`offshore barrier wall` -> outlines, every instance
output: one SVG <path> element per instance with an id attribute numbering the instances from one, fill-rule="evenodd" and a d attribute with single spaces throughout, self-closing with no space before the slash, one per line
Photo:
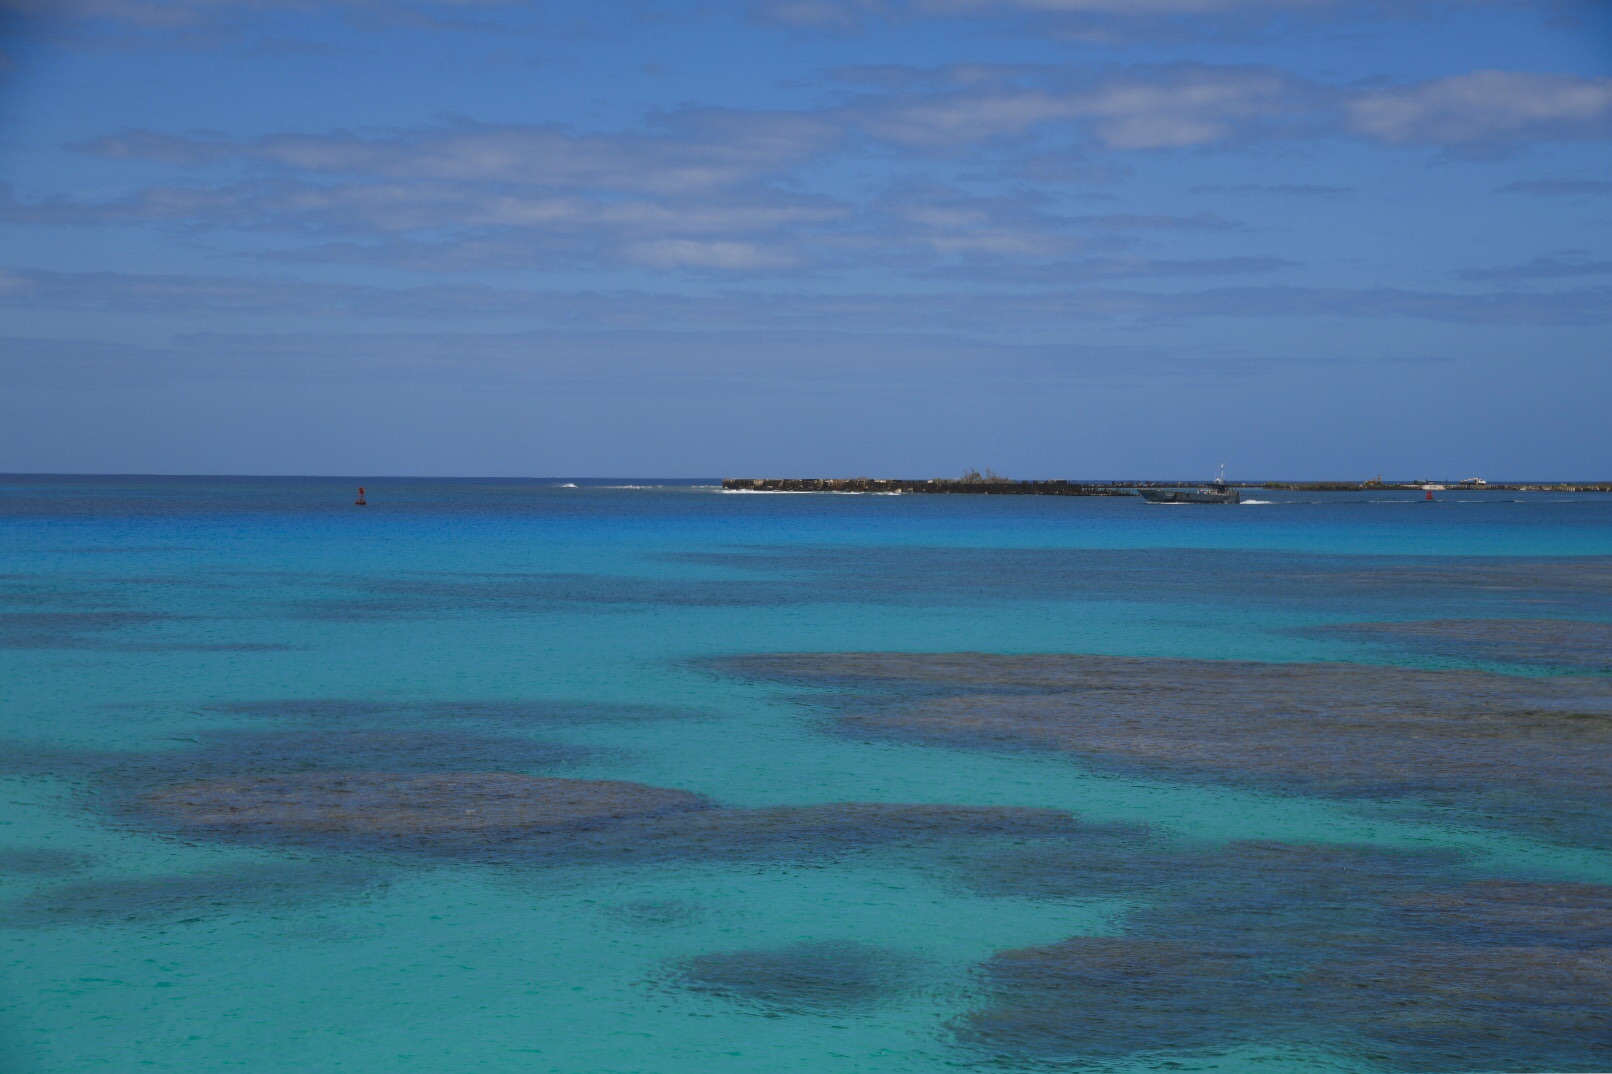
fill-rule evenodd
<path id="1" fill-rule="evenodd" d="M 1123 496 L 1132 494 L 1129 487 L 1073 483 L 1065 480 L 1028 481 L 911 480 L 861 478 L 835 479 L 752 479 L 729 478 L 722 481 L 723 488 L 733 491 L 780 492 L 833 492 L 1032 495 L 1093 496 Z"/>
<path id="2" fill-rule="evenodd" d="M 774 478 L 724 478 L 722 488 L 732 491 L 1040 495 L 1083 496 L 1128 496 L 1139 488 L 1176 488 L 1205 484 L 1201 482 L 1140 481 L 1122 482 L 1073 482 L 1065 480 L 921 480 L 854 478 L 836 479 Z M 1227 482 L 1232 488 L 1324 492 L 1420 491 L 1426 488 L 1468 492 L 1497 491 L 1612 492 L 1612 483 L 1498 483 L 1477 485 L 1370 482 Z"/>

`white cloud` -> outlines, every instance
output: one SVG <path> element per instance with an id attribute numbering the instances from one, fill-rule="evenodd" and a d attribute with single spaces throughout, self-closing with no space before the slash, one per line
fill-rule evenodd
<path id="1" fill-rule="evenodd" d="M 1481 70 L 1458 76 L 1360 94 L 1348 103 L 1349 126 L 1355 131 L 1393 144 L 1415 143 L 1454 146 L 1509 142 L 1602 138 L 1612 135 L 1612 78 L 1587 78 L 1557 74 Z"/>
<path id="2" fill-rule="evenodd" d="M 705 241 L 686 239 L 664 239 L 648 242 L 629 243 L 622 250 L 627 260 L 654 268 L 666 269 L 689 268 L 737 271 L 786 268 L 794 265 L 795 259 L 784 252 L 741 241 Z"/>
<path id="3" fill-rule="evenodd" d="M 996 77 L 979 70 L 962 71 L 962 88 L 866 98 L 849 112 L 853 122 L 878 139 L 920 148 L 950 149 L 974 143 L 1020 137 L 1047 125 L 1064 124 L 1084 129 L 1094 141 L 1116 150 L 1181 148 L 1235 140 L 1313 121 L 1319 90 L 1288 75 L 1271 69 L 1180 64 L 1167 67 L 1143 67 L 1060 85 L 1063 73 L 1050 68 L 1028 73 L 1007 71 Z M 1031 75 L 1042 75 L 1045 85 L 1026 84 Z"/>
<path id="4" fill-rule="evenodd" d="M 1169 15 L 1204 15 L 1243 11 L 1259 11 L 1277 9 L 1320 9 L 1340 6 L 1337 0 L 914 0 L 911 8 L 931 15 L 982 15 L 1013 11 L 1052 14 L 1113 14 L 1127 16 Z"/>
<path id="5" fill-rule="evenodd" d="M 825 115 L 715 109 L 688 109 L 652 118 L 645 130 L 625 133 L 579 132 L 553 125 L 482 124 L 465 120 L 401 129 L 272 134 L 246 140 L 129 130 L 79 147 L 106 158 L 154 161 L 187 168 L 267 176 L 223 184 L 153 187 L 113 201 L 0 201 L 5 216 L 42 222 L 145 221 L 324 235 L 358 240 L 320 248 L 315 258 L 417 264 L 431 250 L 448 262 L 511 265 L 576 261 L 738 271 L 778 270 L 802 259 L 787 248 L 805 234 L 846 221 L 852 210 L 832 199 L 780 190 L 772 182 L 838 141 L 841 127 Z"/>
<path id="6" fill-rule="evenodd" d="M 1593 179 L 1554 178 L 1550 179 L 1513 181 L 1498 188 L 1500 192 L 1529 194 L 1538 197 L 1558 197 L 1612 194 L 1612 181 Z"/>
<path id="7" fill-rule="evenodd" d="M 421 10 L 436 8 L 448 10 L 521 6 L 530 0 L 359 0 L 0 0 L 0 13 L 60 20 L 83 20 L 122 24 L 143 29 L 170 30 L 194 27 L 232 14 L 293 11 L 312 12 L 335 9 L 361 10 L 381 13 L 402 8 Z"/>
<path id="8" fill-rule="evenodd" d="M 825 199 L 777 194 L 737 196 L 717 201 L 554 195 L 442 183 L 358 182 L 326 184 L 281 180 L 208 188 L 150 188 L 121 199 L 95 202 L 56 198 L 29 203 L 0 188 L 0 219 L 26 223 L 72 225 L 119 223 L 351 238 L 361 244 L 343 247 L 344 259 L 411 260 L 419 249 L 394 245 L 400 239 L 423 236 L 440 252 L 452 249 L 456 260 L 479 258 L 501 264 L 577 261 L 626 262 L 659 268 L 778 269 L 797 262 L 783 247 L 816 230 L 848 220 L 851 208 Z"/>
<path id="9" fill-rule="evenodd" d="M 1424 144 L 1469 149 L 1545 141 L 1612 138 L 1612 80 L 1551 73 L 1484 71 L 1388 88 L 1348 89 L 1319 84 L 1276 69 L 1182 63 L 1084 75 L 1051 67 L 1025 68 L 958 67 L 927 70 L 853 70 L 847 75 L 859 82 L 893 87 L 889 92 L 867 95 L 843 111 L 847 121 L 877 140 L 926 151 L 955 151 L 983 144 L 1010 142 L 1060 128 L 1084 135 L 1089 144 L 1123 152 L 1224 145 L 1260 139 L 1351 134 L 1394 145 Z"/>
<path id="10" fill-rule="evenodd" d="M 758 273 L 853 264 L 895 266 L 919 273 L 974 264 L 1041 266 L 1076 253 L 1111 252 L 1135 246 L 1140 231 L 1247 229 L 1210 213 L 1067 215 L 1040 193 L 992 193 L 936 183 L 938 153 L 1004 168 L 1053 152 L 1111 159 L 1123 153 L 1221 148 L 1262 140 L 1354 136 L 1391 144 L 1440 144 L 1462 150 L 1553 137 L 1612 135 L 1612 80 L 1489 71 L 1406 86 L 1352 90 L 1328 87 L 1267 67 L 1182 64 L 1097 70 L 1049 65 L 882 69 L 853 96 L 808 112 L 685 109 L 652 117 L 637 131 L 588 133 L 554 125 L 485 124 L 464 119 L 406 128 L 273 133 L 249 139 L 128 131 L 80 147 L 106 158 L 157 162 L 188 170 L 189 178 L 108 198 L 20 198 L 0 188 L 0 218 L 40 224 L 148 223 L 170 228 L 230 230 L 274 236 L 258 254 L 282 260 L 383 263 L 402 267 L 591 265 Z M 915 172 L 896 185 L 813 195 L 806 167 L 872 148 Z"/>
<path id="11" fill-rule="evenodd" d="M 662 117 L 650 133 L 580 133 L 553 125 L 503 125 L 458 121 L 449 124 L 362 132 L 341 131 L 319 134 L 281 133 L 245 141 L 183 137 L 148 131 L 132 131 L 96 140 L 82 148 L 107 157 L 144 159 L 193 166 L 233 162 L 268 164 L 303 172 L 425 180 L 678 193 L 735 185 L 777 173 L 831 146 L 837 129 L 823 117 L 800 113 L 691 109 Z"/>
<path id="12" fill-rule="evenodd" d="M 1432 10 L 1505 3 L 1516 0 L 751 0 L 751 9 L 765 20 L 800 28 L 847 32 L 872 20 L 953 19 L 993 20 L 1053 36 L 1109 40 L 1152 35 L 1222 35 L 1229 30 L 1269 28 L 1280 20 L 1306 19 L 1383 18 L 1418 15 Z"/>
<path id="13" fill-rule="evenodd" d="M 1095 119 L 1094 131 L 1105 144 L 1120 149 L 1166 148 L 1199 145 L 1235 138 L 1245 128 L 1293 117 L 1307 96 L 1295 80 L 1272 71 L 1235 69 L 1194 69 L 1160 82 L 1117 82 L 1101 88 L 1083 103 L 1086 112 Z"/>
<path id="14" fill-rule="evenodd" d="M 1408 85 L 1351 91 L 1319 84 L 1273 68 L 1180 63 L 1094 72 L 1077 68 L 965 66 L 933 69 L 882 69 L 878 81 L 895 88 L 813 111 L 682 110 L 653 118 L 645 130 L 621 133 L 581 132 L 554 125 L 485 124 L 467 120 L 418 127 L 311 134 L 282 133 L 241 141 L 130 130 L 81 147 L 107 157 L 142 159 L 188 166 L 259 165 L 304 174 L 685 196 L 779 180 L 806 163 L 846 149 L 855 133 L 878 143 L 921 152 L 952 152 L 1033 138 L 1048 130 L 1066 128 L 1095 146 L 1121 151 L 1193 148 L 1264 139 L 1351 133 L 1391 144 L 1469 145 L 1612 136 L 1612 79 L 1541 73 L 1485 71 Z"/>

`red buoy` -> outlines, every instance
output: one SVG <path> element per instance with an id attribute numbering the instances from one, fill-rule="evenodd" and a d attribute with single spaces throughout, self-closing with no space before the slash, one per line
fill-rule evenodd
<path id="1" fill-rule="evenodd" d="M 1427 501 L 1434 501 L 1433 491 L 1431 489 L 1427 489 L 1425 499 Z"/>
<path id="2" fill-rule="evenodd" d="M 358 497 L 354 504 L 360 506 L 367 505 L 365 495 L 365 491 L 364 487 L 358 487 Z"/>

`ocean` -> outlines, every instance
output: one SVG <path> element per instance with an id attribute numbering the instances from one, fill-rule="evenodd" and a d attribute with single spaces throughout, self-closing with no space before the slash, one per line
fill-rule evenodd
<path id="1" fill-rule="evenodd" d="M 364 479 L 368 506 L 353 505 L 359 479 L 0 477 L 0 1071 L 562 1072 L 566 1074 L 886 1074 L 938 1071 L 1487 1071 L 1612 1070 L 1612 497 L 1547 493 L 1254 493 L 1240 506 L 1147 505 L 1135 498 L 724 493 L 710 481 Z"/>

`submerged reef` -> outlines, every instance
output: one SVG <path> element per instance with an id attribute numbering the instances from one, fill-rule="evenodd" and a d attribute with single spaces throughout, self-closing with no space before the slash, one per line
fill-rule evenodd
<path id="1" fill-rule="evenodd" d="M 185 735 L 183 748 L 143 751 L 89 751 L 19 742 L 0 743 L 0 773 L 66 777 L 82 781 L 100 800 L 119 801 L 132 798 L 147 790 L 179 782 L 233 777 L 335 770 L 425 772 L 461 769 L 551 769 L 594 757 L 595 750 L 512 735 L 491 735 L 463 729 L 273 729 L 210 728 Z"/>
<path id="2" fill-rule="evenodd" d="M 460 733 L 460 725 L 473 724 L 489 729 L 551 728 L 594 723 L 631 723 L 648 721 L 701 719 L 708 715 L 698 710 L 676 706 L 542 699 L 377 700 L 339 697 L 317 697 L 241 701 L 214 706 L 208 711 L 225 716 L 240 716 L 283 722 L 302 727 L 328 729 L 422 727 L 444 733 Z"/>
<path id="3" fill-rule="evenodd" d="M 1545 945 L 1556 947 L 1612 948 L 1612 886 L 1584 883 L 1489 879 L 1477 881 L 1453 890 L 1421 892 L 1403 897 L 1392 906 L 1400 918 L 1419 929 L 1432 930 L 1451 943 L 1483 936 L 1493 942 L 1524 946 Z"/>
<path id="4" fill-rule="evenodd" d="M 77 783 L 90 810 L 116 826 L 183 839 L 316 854 L 314 867 L 241 865 L 197 873 L 119 880 L 88 879 L 41 889 L 0 908 L 0 920 L 16 925 L 196 917 L 272 907 L 288 901 L 354 896 L 382 883 L 363 870 L 404 857 L 551 868 L 645 865 L 673 861 L 820 861 L 861 851 L 946 858 L 961 848 L 1079 842 L 1088 827 L 1064 811 L 1031 808 L 852 802 L 743 808 L 724 806 L 689 791 L 620 781 L 576 779 L 499 768 L 510 763 L 539 769 L 571 762 L 578 751 L 518 735 L 485 734 L 488 721 L 659 717 L 656 713 L 537 712 L 452 706 L 437 727 L 374 726 L 378 713 L 367 706 L 342 704 L 303 710 L 273 706 L 273 715 L 304 725 L 276 729 L 208 728 L 185 736 L 177 749 L 101 752 L 10 743 L 0 753 L 3 773 L 63 777 Z M 22 868 L 43 877 L 75 866 L 28 851 L 19 858 Z M 354 874 L 337 864 L 357 855 L 370 861 Z"/>
<path id="5" fill-rule="evenodd" d="M 1269 1021 L 1270 998 L 1256 994 L 1242 970 L 1245 958 L 1237 952 L 1216 950 L 1198 944 L 1146 939 L 1079 937 L 1042 947 L 1005 952 L 992 959 L 985 970 L 997 1003 L 970 1015 L 958 1031 L 962 1040 L 1006 1060 L 1040 1059 L 1109 1060 L 1154 1051 L 1211 1050 L 1253 1038 Z M 1241 998 L 1234 1003 L 1225 990 L 1234 981 Z"/>
<path id="6" fill-rule="evenodd" d="M 127 628 L 143 626 L 162 621 L 162 617 L 154 614 L 125 611 L 96 610 L 92 611 L 0 611 L 0 649 L 44 648 L 95 648 L 112 646 L 105 636 Z"/>
<path id="7" fill-rule="evenodd" d="M 10 748 L 0 753 L 6 771 L 73 778 L 102 817 L 148 834 L 253 849 L 252 860 L 170 875 L 105 877 L 74 861 L 43 860 L 34 889 L 0 909 L 12 927 L 178 925 L 234 913 L 271 914 L 322 900 L 363 898 L 423 865 L 481 863 L 545 870 L 652 867 L 662 863 L 820 863 L 867 852 L 978 896 L 1054 902 L 1125 898 L 1096 934 L 998 953 L 978 966 L 973 1006 L 945 1028 L 958 1064 L 1006 1070 L 1069 1070 L 1143 1061 L 1186 1062 L 1206 1051 L 1256 1044 L 1335 1056 L 1343 1066 L 1409 1072 L 1612 1069 L 1612 886 L 1544 877 L 1494 878 L 1457 852 L 1270 842 L 1196 843 L 1140 824 L 1090 823 L 1062 810 L 1004 806 L 844 802 L 738 808 L 683 789 L 543 773 L 588 754 L 523 733 L 576 720 L 661 718 L 652 711 L 437 702 L 406 705 L 331 700 L 230 705 L 223 715 L 278 720 L 285 726 L 203 727 L 160 750 L 113 752 Z M 1589 843 L 1605 833 L 1607 679 L 1518 678 L 1475 672 L 1066 656 L 835 654 L 740 658 L 726 670 L 814 688 L 839 733 L 970 748 L 1047 750 L 1126 768 L 1360 798 L 1429 801 Z M 816 940 L 757 949 L 701 951 L 667 963 L 658 982 L 670 997 L 734 1005 L 766 1017 L 855 1017 L 939 983 L 924 956 L 880 945 Z M 646 900 L 605 908 L 624 927 L 670 932 L 702 923 L 710 911 L 694 903 Z"/>
<path id="8" fill-rule="evenodd" d="M 0 909 L 0 923 L 13 927 L 32 927 L 139 924 L 170 921 L 183 923 L 221 914 L 249 912 L 300 911 L 310 902 L 328 899 L 348 899 L 386 887 L 393 877 L 390 873 L 359 864 L 291 861 L 269 863 L 249 863 L 191 873 L 90 878 L 39 890 Z"/>
<path id="9" fill-rule="evenodd" d="M 65 778 L 77 785 L 87 807 L 116 826 L 214 842 L 310 849 L 335 854 L 422 855 L 444 859 L 565 867 L 681 860 L 807 861 L 867 850 L 902 854 L 942 845 L 1077 838 L 1085 826 L 1063 811 L 1012 807 L 850 802 L 742 808 L 724 806 L 687 791 L 616 781 L 560 778 L 556 771 L 602 756 L 597 749 L 532 738 L 528 729 L 594 722 L 699 718 L 694 710 L 562 702 L 470 701 L 405 702 L 315 699 L 236 703 L 209 710 L 225 717 L 271 720 L 272 726 L 203 727 L 176 737 L 167 749 L 99 751 L 17 742 L 0 747 L 0 774 Z M 242 889 L 263 886 L 243 874 Z"/>
<path id="10" fill-rule="evenodd" d="M 766 1013 L 830 1015 L 852 1013 L 898 998 L 915 986 L 923 968 L 922 960 L 907 952 L 850 942 L 819 941 L 798 943 L 771 949 L 708 953 L 681 960 L 672 966 L 672 981 L 683 988 L 752 1006 Z"/>
<path id="11" fill-rule="evenodd" d="M 294 636 L 236 637 L 233 633 L 264 615 L 321 621 L 438 621 L 479 614 L 619 613 L 650 607 L 769 607 L 847 602 L 926 606 L 984 599 L 1015 601 L 1086 599 L 1138 602 L 1160 599 L 1203 606 L 1256 605 L 1317 611 L 1329 618 L 1400 620 L 1437 613 L 1454 620 L 1504 616 L 1594 620 L 1603 615 L 1612 586 L 1612 557 L 1452 557 L 1404 555 L 1325 555 L 1267 550 L 1018 548 L 850 545 L 736 546 L 661 554 L 661 562 L 700 569 L 633 575 L 524 571 L 437 570 L 382 575 L 273 572 L 260 576 L 268 585 L 241 587 L 242 575 L 205 571 L 141 580 L 138 586 L 0 578 L 0 648 L 142 651 L 265 651 L 302 643 Z M 193 611 L 133 600 L 154 590 L 189 594 Z"/>
<path id="12" fill-rule="evenodd" d="M 139 802 L 143 811 L 192 831 L 225 834 L 262 834 L 341 841 L 354 839 L 445 844 L 549 835 L 623 820 L 709 807 L 709 801 L 695 794 L 626 782 L 567 779 L 495 772 L 414 774 L 377 772 L 318 772 L 203 781 L 152 792 Z"/>
<path id="13" fill-rule="evenodd" d="M 740 657 L 717 663 L 726 672 L 837 690 L 813 699 L 830 710 L 839 733 L 974 749 L 1051 751 L 1143 773 L 1197 777 L 1306 794 L 1398 801 L 1459 810 L 1465 817 L 1601 847 L 1612 844 L 1612 679 L 1600 677 L 1516 677 L 1461 670 L 1435 671 L 1339 664 L 1295 664 L 1067 655 L 845 653 Z"/>
<path id="14" fill-rule="evenodd" d="M 1265 550 L 1180 548 L 994 548 L 927 546 L 863 546 L 843 544 L 732 548 L 667 554 L 667 561 L 730 573 L 726 580 L 697 582 L 711 601 L 804 604 L 843 601 L 919 606 L 988 600 L 1014 601 L 1095 600 L 1130 603 L 1159 601 L 1224 609 L 1231 606 L 1273 607 L 1288 615 L 1298 609 L 1330 619 L 1402 620 L 1422 617 L 1435 607 L 1444 616 L 1469 620 L 1498 616 L 1526 618 L 1542 615 L 1589 620 L 1604 616 L 1612 590 L 1612 556 L 1558 557 L 1458 557 L 1395 555 L 1339 555 Z"/>
<path id="15" fill-rule="evenodd" d="M 1087 827 L 1081 846 L 967 848 L 947 861 L 953 879 L 983 894 L 1062 900 L 1115 892 L 1141 900 L 1112 936 L 1083 936 L 998 954 L 982 967 L 985 1000 L 952 1026 L 959 1046 L 1004 1069 L 1077 1069 L 1149 1058 L 1167 1063 L 1250 1043 L 1324 1053 L 1350 1064 L 1391 1071 L 1600 1070 L 1612 1067 L 1612 885 L 1550 879 L 1482 877 L 1457 853 L 1260 842 L 1207 845 L 1167 841 L 1144 829 Z M 1597 676 L 1533 677 L 1365 666 L 1041 655 L 847 653 L 756 656 L 718 662 L 720 670 L 812 689 L 801 699 L 828 712 L 834 733 L 977 750 L 1043 750 L 1138 774 L 1210 779 L 1264 790 L 1409 804 L 1593 847 L 1612 843 L 1612 680 Z"/>
<path id="16" fill-rule="evenodd" d="M 13 876 L 45 876 L 66 874 L 82 869 L 92 861 L 87 855 L 46 847 L 0 847 L 0 877 Z"/>
<path id="17" fill-rule="evenodd" d="M 36 775 L 76 779 L 102 802 L 131 800 L 154 788 L 201 780 L 318 771 L 392 772 L 548 772 L 599 759 L 607 750 L 533 737 L 532 731 L 557 731 L 574 725 L 700 719 L 705 713 L 682 707 L 546 700 L 359 700 L 346 697 L 241 701 L 201 709 L 207 717 L 237 721 L 237 726 L 206 725 L 172 736 L 170 748 L 146 750 L 87 750 L 20 741 L 0 743 L 0 774 Z"/>
<path id="18" fill-rule="evenodd" d="M 293 650 L 296 646 L 280 643 L 241 641 L 204 642 L 172 637 L 163 630 L 194 625 L 192 616 L 130 611 L 0 611 L 0 649 L 68 649 L 137 652 L 271 652 Z"/>
<path id="19" fill-rule="evenodd" d="M 1149 904 L 1128 917 L 1119 936 L 1081 937 L 995 955 L 983 969 L 989 1000 L 953 1026 L 960 1043 L 1015 1070 L 1027 1064 L 1078 1067 L 1146 1054 L 1177 1058 L 1240 1044 L 1261 1043 L 1323 1050 L 1390 1071 L 1600 1070 L 1612 1059 L 1612 886 L 1572 882 L 1464 879 L 1437 855 L 1297 844 L 1233 843 L 1223 849 L 1184 853 L 1178 867 L 1163 874 Z"/>
<path id="20" fill-rule="evenodd" d="M 1460 660 L 1522 664 L 1601 674 L 1612 673 L 1612 623 L 1555 619 L 1443 619 L 1423 621 L 1357 623 L 1311 629 L 1305 633 L 1343 638 L 1394 647 L 1414 653 Z"/>
<path id="21" fill-rule="evenodd" d="M 310 861 L 216 867 L 196 873 L 109 879 L 90 877 L 43 887 L 0 908 L 0 921 L 15 926 L 185 920 L 221 914 L 270 910 L 300 901 L 359 896 L 390 881 L 385 865 L 400 855 L 442 861 L 549 867 L 631 866 L 673 861 L 816 861 L 863 851 L 919 855 L 997 841 L 1012 846 L 1078 839 L 1085 826 L 1059 810 L 931 804 L 839 803 L 742 808 L 724 806 L 688 791 L 620 781 L 577 779 L 498 769 L 509 762 L 539 768 L 571 762 L 576 750 L 519 736 L 483 733 L 489 720 L 596 719 L 592 710 L 556 714 L 449 706 L 456 726 L 379 728 L 369 706 L 315 706 L 313 713 L 275 706 L 274 716 L 315 723 L 287 729 L 209 728 L 187 735 L 176 749 L 100 752 L 12 743 L 0 753 L 5 773 L 66 778 L 78 784 L 90 809 L 117 826 L 184 839 L 317 854 Z M 36 851 L 17 851 L 6 861 L 43 879 L 76 869 L 81 863 Z M 658 718 L 658 713 L 605 713 L 604 717 Z"/>
<path id="22" fill-rule="evenodd" d="M 1029 1060 L 1086 1063 L 1152 1053 L 1199 1053 L 1244 1043 L 1282 1043 L 1327 1049 L 1393 1071 L 1464 1071 L 1494 1069 L 1603 1070 L 1612 1053 L 1612 951 L 1410 944 L 1366 952 L 1298 970 L 1246 950 L 1167 940 L 1083 937 L 997 956 L 986 968 L 997 1002 L 969 1016 L 958 1028 L 961 1041 L 1014 1065 Z"/>
<path id="23" fill-rule="evenodd" d="M 947 839 L 1068 836 L 1080 832 L 1080 823 L 1063 811 L 1026 808 L 851 803 L 753 808 L 721 807 L 700 794 L 625 782 L 555 778 L 496 772 L 431 773 L 309 772 L 193 782 L 150 792 L 133 803 L 128 815 L 188 836 L 372 851 L 408 851 L 443 856 L 561 864 L 738 859 L 806 859 L 877 847 L 903 847 Z"/>

